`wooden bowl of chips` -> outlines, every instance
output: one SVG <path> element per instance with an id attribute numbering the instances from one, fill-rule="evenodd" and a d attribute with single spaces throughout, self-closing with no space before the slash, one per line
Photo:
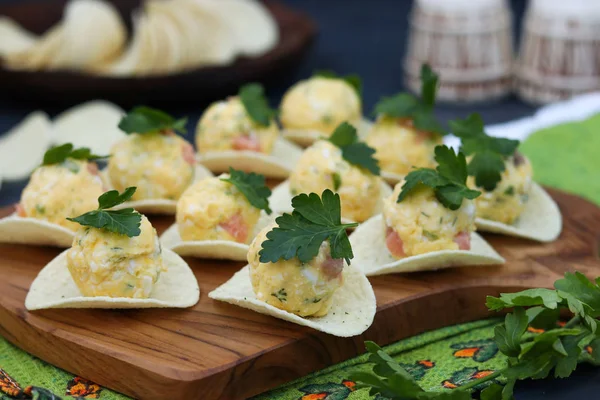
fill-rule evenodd
<path id="1" fill-rule="evenodd" d="M 242 55 L 227 63 L 186 69 L 172 73 L 109 75 L 65 68 L 59 69 L 28 70 L 11 68 L 0 60 L 0 91 L 11 98 L 57 103 L 72 104 L 95 98 L 102 98 L 114 101 L 124 106 L 130 106 L 144 102 L 153 104 L 183 102 L 205 103 L 234 93 L 243 82 L 258 81 L 267 83 L 281 76 L 283 72 L 296 65 L 308 50 L 316 33 L 316 26 L 308 16 L 294 10 L 275 0 L 265 0 L 264 5 L 275 21 L 279 32 L 279 40 L 273 48 L 264 54 L 257 56 Z M 9 4 L 0 6 L 0 18 L 8 17 L 35 34 L 42 34 L 60 22 L 68 0 L 52 0 Z M 140 13 L 141 2 L 137 0 L 110 1 L 117 10 L 126 26 L 131 41 L 133 22 Z"/>

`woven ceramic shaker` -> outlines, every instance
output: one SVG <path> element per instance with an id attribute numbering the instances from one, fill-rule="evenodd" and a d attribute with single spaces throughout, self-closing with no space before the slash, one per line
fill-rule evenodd
<path id="1" fill-rule="evenodd" d="M 515 84 L 517 92 L 524 100 L 535 103 L 547 103 L 566 99 L 579 94 L 600 89 L 600 0 L 531 0 L 525 18 L 519 56 L 516 65 L 516 75 Z"/>
<path id="2" fill-rule="evenodd" d="M 404 63 L 405 83 L 410 90 L 418 93 L 420 86 L 419 73 L 422 63 L 428 63 L 440 76 L 440 86 L 437 98 L 442 101 L 459 102 L 488 101 L 501 97 L 510 92 L 512 79 L 513 49 L 512 16 L 506 0 L 416 0 L 410 18 L 410 29 L 407 55 Z"/>

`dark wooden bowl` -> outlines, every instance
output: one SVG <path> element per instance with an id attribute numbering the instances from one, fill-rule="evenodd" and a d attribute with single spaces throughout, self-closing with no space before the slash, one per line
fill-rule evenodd
<path id="1" fill-rule="evenodd" d="M 238 58 L 232 65 L 220 67 L 204 67 L 182 73 L 162 76 L 138 77 L 107 77 L 95 76 L 74 71 L 42 71 L 36 72 L 14 71 L 0 67 L 0 93 L 11 98 L 17 98 L 28 101 L 73 104 L 95 98 L 104 98 L 125 106 L 143 103 L 158 104 L 162 103 L 185 102 L 204 103 L 235 93 L 240 85 L 249 81 L 259 81 L 267 84 L 298 63 L 308 50 L 316 33 L 315 23 L 308 16 L 293 10 L 276 0 L 265 0 L 265 4 L 271 12 L 279 25 L 280 41 L 276 47 L 266 54 L 257 58 Z M 0 5 L 0 14 L 12 18 L 29 30 L 40 34 L 60 20 L 66 0 L 37 1 Z M 118 9 L 129 28 L 131 24 L 131 11 L 140 6 L 140 0 L 120 0 L 112 2 Z"/>

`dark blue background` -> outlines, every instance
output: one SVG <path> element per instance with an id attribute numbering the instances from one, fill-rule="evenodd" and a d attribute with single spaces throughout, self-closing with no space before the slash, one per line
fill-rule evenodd
<path id="1" fill-rule="evenodd" d="M 277 105 L 284 91 L 297 80 L 308 77 L 316 69 L 330 69 L 340 73 L 357 73 L 363 78 L 365 111 L 369 112 L 380 97 L 403 90 L 402 77 L 402 65 L 405 49 L 408 14 L 413 2 L 406 0 L 283 0 L 288 4 L 311 15 L 319 25 L 319 34 L 313 47 L 304 61 L 284 79 L 267 87 L 271 105 Z M 517 386 L 517 400 L 600 399 L 600 370 L 584 366 L 567 380 L 551 380 L 523 382 Z M 464 106 L 440 105 L 438 113 L 443 120 L 464 116 L 471 112 L 480 112 L 488 123 L 497 123 L 532 114 L 536 108 L 525 104 L 512 96 L 493 104 Z M 0 132 L 4 132 L 30 112 L 41 107 L 34 103 L 16 103 L 0 96 Z M 0 206 L 17 202 L 25 182 L 11 183 L 4 182 L 0 195 Z M 191 133 L 205 105 L 197 104 L 183 107 L 167 108 L 168 112 L 180 116 L 186 115 L 190 117 L 189 129 Z M 512 0 L 515 17 L 515 28 L 518 33 L 525 4 L 524 0 Z M 44 110 L 52 116 L 64 109 L 45 106 Z M 0 0 L 4 2 L 16 0 Z"/>

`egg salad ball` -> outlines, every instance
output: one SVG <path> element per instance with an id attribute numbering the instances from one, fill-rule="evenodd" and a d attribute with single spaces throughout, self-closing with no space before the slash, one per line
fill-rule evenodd
<path id="1" fill-rule="evenodd" d="M 297 83 L 288 90 L 284 96 L 280 107 L 281 111 L 280 121 L 285 129 L 296 130 L 306 130 L 317 131 L 328 137 L 339 124 L 346 121 L 355 124 L 362 120 L 362 109 L 361 100 L 353 87 L 342 79 L 322 77 L 317 76 Z"/>
<path id="2" fill-rule="evenodd" d="M 526 206 L 532 186 L 532 179 L 533 171 L 530 161 L 520 153 L 516 153 L 515 156 L 509 158 L 505 164 L 505 170 L 502 174 L 502 178 L 494 190 L 487 191 L 480 187 L 476 187 L 474 178 L 469 176 L 468 183 L 469 187 L 475 188 L 483 193 L 475 200 L 477 211 L 477 217 L 507 224 L 511 224 L 515 222 L 524 210 Z"/>
<path id="3" fill-rule="evenodd" d="M 96 163 L 69 159 L 60 164 L 43 166 L 36 169 L 33 173 L 28 184 L 23 191 L 20 203 L 17 206 L 17 214 L 22 217 L 29 217 L 44 220 L 64 227 L 71 230 L 76 231 L 80 225 L 65 219 L 69 217 L 75 217 L 97 207 L 97 199 L 104 191 L 102 180 L 98 174 Z"/>
<path id="4" fill-rule="evenodd" d="M 340 149 L 328 141 L 318 141 L 304 151 L 289 179 L 292 194 L 309 193 L 322 193 L 326 188 L 339 193 L 341 201 L 342 216 L 351 220 L 361 222 L 372 216 L 380 198 L 381 188 L 381 178 L 349 163 L 342 158 L 342 153 Z"/>
<path id="5" fill-rule="evenodd" d="M 135 237 L 130 237 L 100 229 L 81 226 L 77 232 L 72 246 L 67 253 L 67 266 L 74 281 L 84 296 L 98 296 L 140 298 L 148 298 L 153 290 L 154 285 L 158 280 L 161 272 L 166 270 L 163 265 L 161 250 L 156 231 L 146 217 L 142 216 L 140 228 L 141 234 Z"/>
<path id="6" fill-rule="evenodd" d="M 259 259 L 259 252 L 268 232 L 272 230 L 274 226 L 269 226 L 262 230 L 251 244 L 247 258 L 250 268 L 250 276 L 253 289 L 258 299 L 280 309 L 293 313 L 302 317 L 320 317 L 326 315 L 330 309 L 335 291 L 343 285 L 343 275 L 344 259 L 331 259 L 329 242 L 326 241 L 322 243 L 317 256 L 308 263 L 302 263 L 299 259 L 281 260 L 274 263 L 261 263 Z"/>
<path id="7" fill-rule="evenodd" d="M 251 238 L 250 232 L 252 232 L 260 216 L 260 210 L 252 206 L 244 195 L 233 184 L 220 180 L 230 175 L 224 174 L 219 177 L 208 178 L 197 182 L 188 188 L 180 198 L 177 205 L 176 219 L 181 238 L 185 241 L 218 240 L 225 240 L 248 244 Z"/>
<path id="8" fill-rule="evenodd" d="M 231 97 L 226 100 L 215 102 L 204 112 L 196 128 L 196 143 L 199 153 L 218 152 L 233 150 L 245 150 L 270 154 L 279 133 L 279 128 L 273 119 L 268 127 L 260 125 L 251 119 L 247 113 L 243 104 L 238 97 Z"/>
<path id="9" fill-rule="evenodd" d="M 402 202 L 396 203 L 404 181 L 397 184 L 392 195 L 384 200 L 383 216 L 385 223 L 385 229 L 386 245 L 392 256 L 398 259 L 441 250 L 470 250 L 470 235 L 475 229 L 475 205 L 472 200 L 464 199 L 460 208 L 454 211 L 444 207 L 437 199 L 432 188 L 421 185 L 413 190 Z"/>
<path id="10" fill-rule="evenodd" d="M 440 135 L 420 131 L 414 128 L 409 120 L 380 116 L 369 132 L 365 142 L 376 151 L 375 157 L 383 171 L 401 175 L 409 174 L 413 166 L 427 168 L 434 168 L 436 164 L 434 158 L 434 148 L 443 142 Z"/>
<path id="11" fill-rule="evenodd" d="M 162 133 L 130 134 L 112 147 L 111 156 L 108 163 L 108 172 L 111 183 L 114 188 L 120 191 L 132 186 L 138 187 L 131 200 L 156 199 L 167 199 L 176 200 L 193 181 L 195 166 L 195 158 L 193 148 L 186 140 L 169 131 Z"/>

